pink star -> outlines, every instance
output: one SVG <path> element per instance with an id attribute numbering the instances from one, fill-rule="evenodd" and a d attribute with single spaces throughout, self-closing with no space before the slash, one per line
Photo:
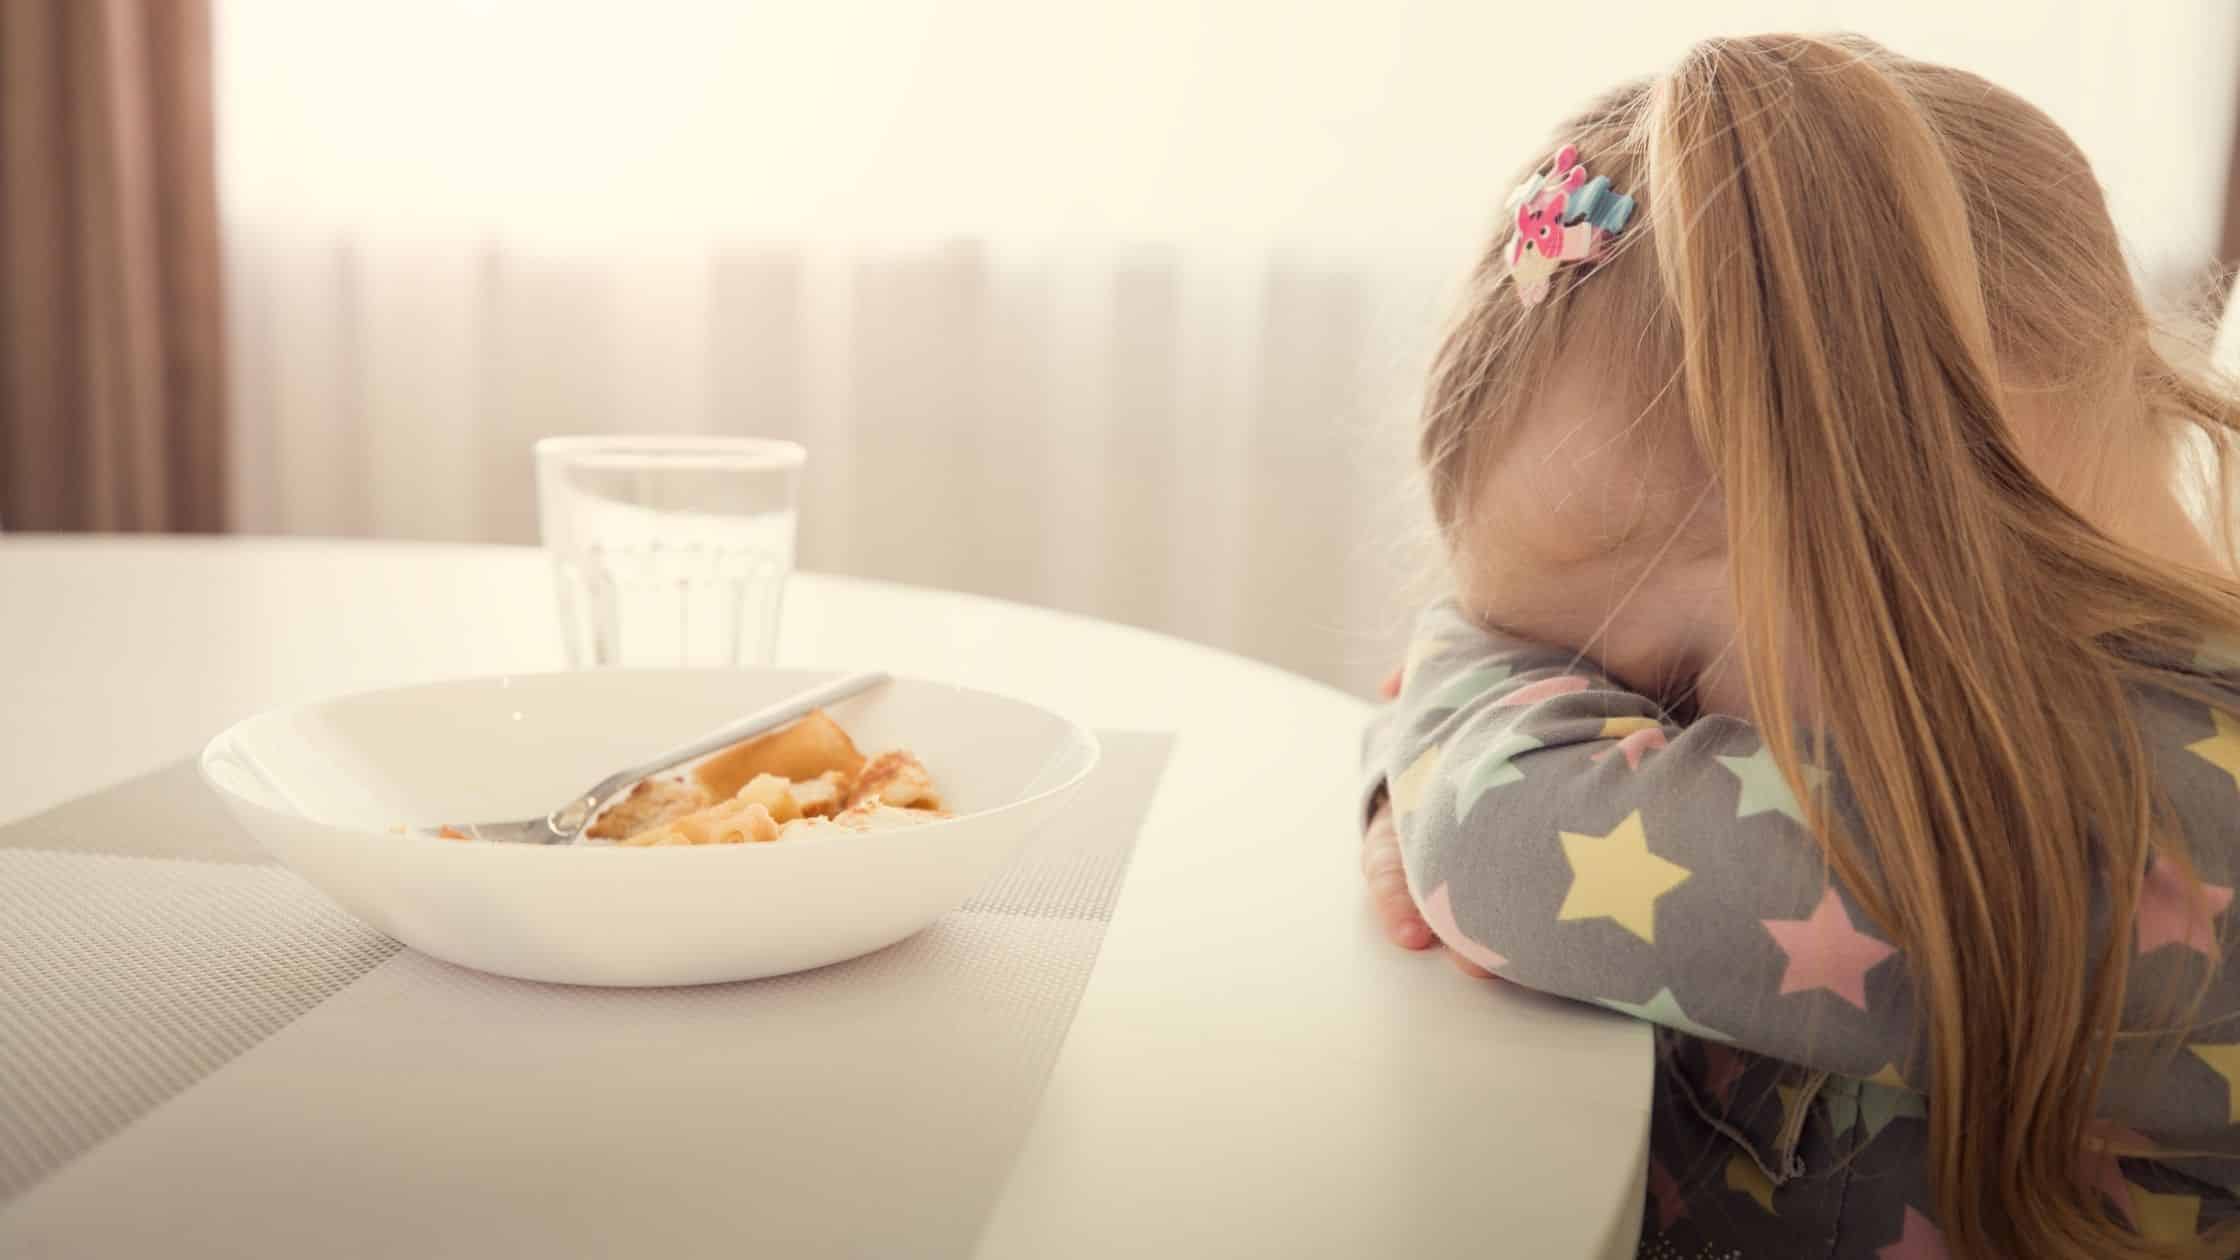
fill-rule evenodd
<path id="1" fill-rule="evenodd" d="M 2151 861 L 2142 886 L 2136 913 L 2136 947 L 2140 955 L 2171 944 L 2181 944 L 2213 959 L 2218 957 L 2214 918 L 2230 906 L 2235 895 L 2232 888 L 2203 883 L 2196 895 L 2176 866 L 2156 858 Z"/>
<path id="2" fill-rule="evenodd" d="M 1452 910 L 1448 884 L 1442 883 L 1419 903 L 1425 921 L 1442 942 L 1462 956 L 1487 971 L 1496 971 L 1506 966 L 1508 960 L 1483 944 L 1468 937 L 1459 927 Z"/>
<path id="3" fill-rule="evenodd" d="M 1877 1250 L 1877 1260 L 1944 1260 L 1949 1254 L 1940 1231 L 1921 1213 L 1909 1206 L 1904 1211 L 1901 1237 L 1895 1242 Z"/>
<path id="4" fill-rule="evenodd" d="M 1649 1189 L 1656 1202 L 1660 1230 L 1669 1230 L 1674 1223 L 1687 1215 L 1687 1204 L 1679 1184 L 1662 1163 L 1652 1157 L 1648 1174 Z"/>
<path id="5" fill-rule="evenodd" d="M 2142 1134 L 2106 1120 L 2094 1120 L 2086 1128 L 2086 1146 L 2080 1153 L 2088 1180 L 2108 1199 L 2127 1224 L 2136 1224 L 2132 1219 L 2130 1188 L 2119 1162 L 2119 1148 L 2128 1153 L 2143 1154 L 2154 1149 L 2153 1143 Z"/>
<path id="6" fill-rule="evenodd" d="M 1732 1091 L 1736 1082 L 1746 1066 L 1746 1061 L 1740 1053 L 1725 1045 L 1706 1042 L 1705 1053 L 1706 1068 L 1705 1085 L 1724 1106 L 1730 1104 Z"/>
<path id="7" fill-rule="evenodd" d="M 1649 751 L 1666 748 L 1667 736 L 1662 728 L 1645 728 L 1626 735 L 1611 748 L 1596 754 L 1591 760 L 1598 763 L 1614 753 L 1624 756 L 1630 770 L 1637 771 L 1642 757 Z"/>
<path id="8" fill-rule="evenodd" d="M 1589 683 L 1585 677 L 1574 675 L 1562 675 L 1523 686 L 1494 702 L 1494 707 L 1522 707 L 1550 698 L 1585 690 Z"/>
<path id="9" fill-rule="evenodd" d="M 1865 1011 L 1864 974 L 1896 952 L 1894 947 L 1855 930 L 1834 888 L 1828 888 L 1810 917 L 1800 920 L 1766 920 L 1762 922 L 1788 957 L 1779 993 L 1784 995 L 1825 988 Z"/>

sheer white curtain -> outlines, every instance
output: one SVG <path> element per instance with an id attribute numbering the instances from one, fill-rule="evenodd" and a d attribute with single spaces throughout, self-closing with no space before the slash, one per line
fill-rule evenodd
<path id="1" fill-rule="evenodd" d="M 506 540 L 534 537 L 527 442 L 553 432 L 743 431 L 799 438 L 813 451 L 801 531 L 805 566 L 1001 594 L 1177 632 L 1353 687 L 1380 675 L 1429 560 L 1408 472 L 1408 419 L 1438 320 L 1503 191 L 1495 185 L 1564 109 L 1713 30 L 1855 27 L 1913 53 L 1969 65 L 2048 106 L 2094 155 L 2150 282 L 2182 283 L 2212 250 L 2233 110 L 2235 10 L 2214 0 L 2132 8 L 2075 0 L 2011 7 L 1919 2 L 1593 5 L 1592 30 L 1546 45 L 1506 7 L 1453 0 L 1346 4 L 889 0 L 885 3 L 598 4 L 400 0 L 380 6 L 220 0 L 219 98 L 235 377 L 235 524 L 245 531 Z"/>

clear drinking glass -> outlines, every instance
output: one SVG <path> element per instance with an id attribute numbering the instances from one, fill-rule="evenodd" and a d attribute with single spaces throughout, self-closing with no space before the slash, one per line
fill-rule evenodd
<path id="1" fill-rule="evenodd" d="M 535 443 L 541 536 L 555 563 L 561 626 L 574 667 L 768 664 L 774 651 L 784 583 L 794 566 L 798 487 L 806 451 L 795 443 L 751 437 L 551 437 Z"/>

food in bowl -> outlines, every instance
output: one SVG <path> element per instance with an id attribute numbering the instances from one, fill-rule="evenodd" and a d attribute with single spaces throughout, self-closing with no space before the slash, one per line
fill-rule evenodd
<path id="1" fill-rule="evenodd" d="M 1096 736 L 1058 713 L 1029 702 L 925 678 L 898 677 L 874 697 L 828 706 L 864 753 L 907 747 L 924 763 L 953 818 L 889 835 L 845 833 L 763 844 L 661 854 L 590 853 L 615 842 L 554 846 L 477 839 L 439 840 L 424 826 L 391 835 L 390 823 L 530 814 L 619 765 L 784 700 L 830 678 L 822 672 L 750 666 L 492 676 L 390 689 L 282 708 L 247 718 L 212 739 L 200 765 L 217 798 L 257 845 L 375 930 L 439 960 L 511 977 L 563 984 L 654 986 L 731 982 L 784 974 L 858 957 L 928 927 L 984 886 L 1085 789 L 1099 760 Z"/>
<path id="2" fill-rule="evenodd" d="M 927 767 L 908 749 L 893 749 L 867 759 L 844 729 L 821 709 L 794 723 L 713 754 L 679 774 L 646 779 L 604 810 L 586 831 L 583 842 L 636 847 L 679 845 L 763 843 L 823 830 L 884 831 L 919 825 L 949 816 Z"/>
<path id="3" fill-rule="evenodd" d="M 690 767 L 690 779 L 716 800 L 736 795 L 749 781 L 760 775 L 775 775 L 791 781 L 813 780 L 826 773 L 838 773 L 852 780 L 864 767 L 866 759 L 843 727 L 820 708 L 793 723 L 711 754 Z"/>

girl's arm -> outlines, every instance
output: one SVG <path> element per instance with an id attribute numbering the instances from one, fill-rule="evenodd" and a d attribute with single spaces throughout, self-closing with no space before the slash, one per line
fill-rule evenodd
<path id="1" fill-rule="evenodd" d="M 1750 723 L 1720 716 L 1678 727 L 1652 701 L 1622 689 L 1573 654 L 1488 633 L 1445 604 L 1420 620 L 1401 695 L 1370 736 L 1371 790 L 1387 792 L 1400 835 L 1409 891 L 1433 930 L 1455 951 L 1502 977 L 1768 1055 L 1852 1076 L 1897 1079 L 1912 1056 L 1916 1036 L 1905 964 L 1832 881 L 1797 803 Z"/>

